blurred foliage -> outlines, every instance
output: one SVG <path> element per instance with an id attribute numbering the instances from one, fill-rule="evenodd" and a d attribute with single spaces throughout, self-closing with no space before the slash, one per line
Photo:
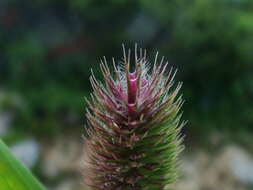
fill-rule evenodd
<path id="1" fill-rule="evenodd" d="M 5 90 L 15 92 L 21 97 L 23 105 L 16 114 L 16 125 L 18 129 L 28 129 L 32 132 L 42 133 L 57 130 L 64 126 L 80 126 L 84 120 L 84 96 L 88 95 L 90 88 L 88 80 L 91 67 L 97 72 L 99 60 L 105 54 L 108 58 L 114 56 L 121 57 L 120 45 L 125 42 L 128 47 L 133 47 L 135 42 L 154 53 L 158 50 L 169 59 L 171 65 L 179 68 L 179 74 L 178 78 L 184 82 L 185 110 L 186 117 L 190 122 L 191 128 L 197 131 L 212 127 L 230 129 L 252 129 L 253 119 L 253 78 L 251 73 L 253 61 L 253 21 L 253 2 L 249 0 L 161 0 L 157 1 L 147 0 L 112 0 L 106 1 L 92 0 L 85 0 L 61 1 L 57 0 L 47 1 L 38 0 L 32 1 L 2 0 L 0 4 L 1 15 L 0 20 L 0 85 Z"/>
<path id="2" fill-rule="evenodd" d="M 15 189 L 20 190 L 45 190 L 45 189 L 42 185 L 20 161 L 16 159 L 8 148 L 2 141 L 0 138 L 0 166 L 1 170 L 0 179 L 0 189 L 11 190 Z"/>

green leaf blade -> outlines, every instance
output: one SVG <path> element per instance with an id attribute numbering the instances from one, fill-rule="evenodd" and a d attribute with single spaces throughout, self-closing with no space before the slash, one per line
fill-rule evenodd
<path id="1" fill-rule="evenodd" d="M 7 190 L 46 190 L 41 184 L 31 173 L 20 161 L 16 159 L 5 144 L 0 140 L 0 189 Z"/>

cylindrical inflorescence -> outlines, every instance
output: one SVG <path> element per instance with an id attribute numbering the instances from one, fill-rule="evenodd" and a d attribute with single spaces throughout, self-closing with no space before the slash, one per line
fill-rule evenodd
<path id="1" fill-rule="evenodd" d="M 174 182 L 177 176 L 177 165 L 178 154 L 183 150 L 182 139 L 179 133 L 184 123 L 180 121 L 181 116 L 180 109 L 183 102 L 182 98 L 178 94 L 182 84 L 173 85 L 173 80 L 176 72 L 167 68 L 168 63 L 164 63 L 164 57 L 158 62 L 158 53 L 156 54 L 153 68 L 150 67 L 146 57 L 146 51 L 135 48 L 135 68 L 133 72 L 130 71 L 130 49 L 127 55 L 123 45 L 124 58 L 122 63 L 116 66 L 114 59 L 112 60 L 113 72 L 109 69 L 105 57 L 101 64 L 101 70 L 103 74 L 104 83 L 102 83 L 95 78 L 93 74 L 90 78 L 93 90 L 90 101 L 88 101 L 87 117 L 88 121 L 87 134 L 85 145 L 86 150 L 84 172 L 85 184 L 93 190 L 157 190 L 168 189 L 170 184 Z"/>

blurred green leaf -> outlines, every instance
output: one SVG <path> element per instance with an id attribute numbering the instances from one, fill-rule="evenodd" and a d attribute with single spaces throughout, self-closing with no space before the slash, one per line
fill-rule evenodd
<path id="1" fill-rule="evenodd" d="M 3 190 L 45 190 L 45 189 L 30 172 L 22 163 L 15 158 L 9 150 L 7 146 L 0 140 L 0 189 Z"/>

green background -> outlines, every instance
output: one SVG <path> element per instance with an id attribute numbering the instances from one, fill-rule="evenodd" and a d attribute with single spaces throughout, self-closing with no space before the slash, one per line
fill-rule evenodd
<path id="1" fill-rule="evenodd" d="M 54 138 L 57 134 L 71 131 L 79 137 L 84 133 L 85 117 L 85 102 L 84 97 L 89 97 L 92 88 L 89 83 L 90 69 L 94 70 L 95 75 L 100 78 L 99 66 L 100 58 L 105 56 L 109 59 L 114 56 L 119 61 L 122 56 L 122 42 L 128 48 L 134 48 L 135 43 L 147 50 L 152 65 L 156 51 L 165 56 L 171 66 L 178 68 L 178 74 L 175 80 L 184 82 L 182 92 L 185 100 L 183 118 L 189 121 L 183 132 L 187 135 L 186 142 L 199 143 L 198 139 L 208 136 L 210 130 L 233 135 L 242 133 L 251 134 L 253 130 L 253 7 L 253 1 L 247 0 L 157 0 L 110 0 L 106 1 L 96 0 L 36 0 L 32 1 L 2 0 L 0 4 L 0 112 L 11 112 L 13 116 L 13 126 L 8 134 L 2 138 L 9 144 L 24 137 L 31 136 L 42 140 Z M 244 137 L 235 137 L 244 142 Z M 35 172 L 40 173 L 35 167 Z"/>

